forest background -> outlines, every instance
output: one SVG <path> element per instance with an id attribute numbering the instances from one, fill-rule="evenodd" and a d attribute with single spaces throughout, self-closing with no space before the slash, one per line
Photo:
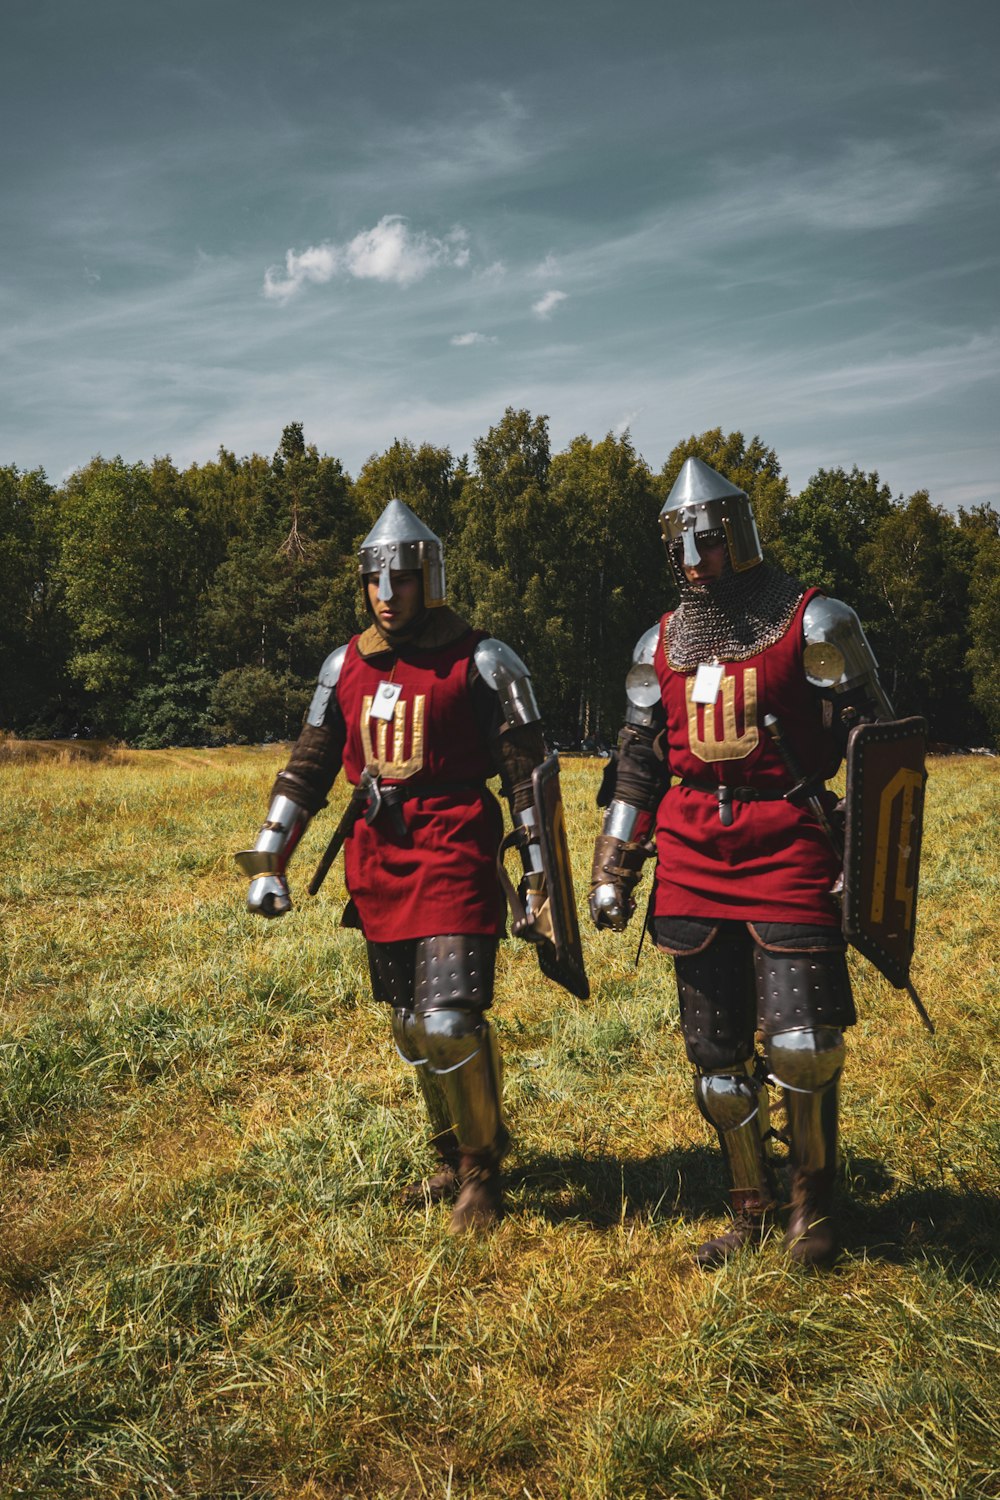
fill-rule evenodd
<path id="1" fill-rule="evenodd" d="M 621 717 L 624 672 L 637 637 L 674 601 L 656 517 L 686 456 L 699 456 L 750 494 L 768 559 L 851 604 L 861 616 L 897 712 L 926 714 L 932 740 L 965 746 L 1000 745 L 1000 519 L 992 504 L 950 513 L 921 489 L 904 500 L 871 472 L 820 469 L 798 495 L 791 494 L 777 455 L 759 438 L 713 429 L 678 443 L 655 475 L 635 450 L 628 432 L 595 442 L 582 435 L 552 455 L 547 417 L 509 408 L 467 456 L 456 459 L 448 448 L 397 440 L 351 478 L 339 460 L 306 443 L 301 423 L 288 424 L 273 458 L 220 451 L 216 461 L 178 470 L 168 456 L 138 463 L 97 457 L 56 487 L 41 472 L 0 467 L 0 570 L 7 598 L 0 619 L 0 727 L 22 737 L 101 736 L 141 747 L 266 742 L 295 736 L 323 658 L 360 627 L 356 546 L 393 494 L 405 499 L 445 543 L 449 602 L 474 623 L 510 643 L 531 666 L 550 736 L 565 745 L 607 746 Z"/>

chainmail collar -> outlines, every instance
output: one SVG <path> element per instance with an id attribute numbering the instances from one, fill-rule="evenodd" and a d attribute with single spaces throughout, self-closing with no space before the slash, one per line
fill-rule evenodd
<path id="1" fill-rule="evenodd" d="M 686 673 L 696 670 L 700 663 L 744 661 L 777 642 L 786 632 L 807 586 L 765 562 L 746 572 L 735 573 L 727 562 L 723 576 L 712 583 L 692 584 L 684 580 L 680 588 L 681 602 L 668 620 L 664 639 L 668 665 L 674 670 Z"/>

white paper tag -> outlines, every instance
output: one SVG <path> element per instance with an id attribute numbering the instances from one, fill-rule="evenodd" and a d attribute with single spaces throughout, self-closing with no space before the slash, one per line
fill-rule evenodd
<path id="1" fill-rule="evenodd" d="M 396 706 L 402 691 L 402 685 L 384 681 L 379 684 L 375 694 L 370 712 L 371 716 L 388 721 L 392 720 Z"/>
<path id="2" fill-rule="evenodd" d="M 723 665 L 717 664 L 700 663 L 697 669 L 692 694 L 692 702 L 699 704 L 714 704 L 718 696 L 724 671 Z"/>

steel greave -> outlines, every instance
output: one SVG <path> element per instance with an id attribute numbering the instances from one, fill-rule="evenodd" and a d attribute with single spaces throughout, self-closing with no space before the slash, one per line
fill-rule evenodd
<path id="1" fill-rule="evenodd" d="M 695 1095 L 699 1110 L 716 1131 L 734 1191 L 756 1191 L 764 1202 L 772 1197 L 769 1165 L 766 1144 L 770 1130 L 767 1088 L 754 1077 L 751 1062 L 742 1065 L 742 1071 L 730 1070 L 720 1073 L 698 1073 L 695 1079 Z"/>
<path id="2" fill-rule="evenodd" d="M 392 1013 L 392 1032 L 397 1052 L 402 1061 L 412 1067 L 423 1099 L 432 1130 L 432 1140 L 437 1140 L 452 1129 L 452 1117 L 448 1099 L 428 1065 L 422 1018 L 409 1010 L 394 1009 Z"/>
<path id="3" fill-rule="evenodd" d="M 501 1075 L 498 1045 L 493 1027 L 477 1013 L 466 1010 L 442 1010 L 429 1011 L 422 1017 L 426 1042 L 429 1075 L 446 1100 L 452 1126 L 461 1150 L 471 1152 L 495 1149 L 505 1136 L 501 1112 Z"/>
<path id="4" fill-rule="evenodd" d="M 846 1051 L 843 1035 L 837 1028 L 821 1027 L 812 1030 L 801 1030 L 779 1033 L 765 1039 L 771 1079 L 782 1088 L 786 1107 L 793 1166 L 811 1173 L 834 1169 L 836 1164 L 839 1091 L 839 1082 Z"/>

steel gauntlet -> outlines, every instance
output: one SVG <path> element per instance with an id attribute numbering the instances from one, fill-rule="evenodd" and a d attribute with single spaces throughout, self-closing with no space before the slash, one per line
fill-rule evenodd
<path id="1" fill-rule="evenodd" d="M 238 867 L 251 878 L 247 899 L 247 909 L 266 918 L 281 916 L 291 909 L 292 903 L 285 872 L 288 861 L 309 821 L 309 814 L 304 808 L 286 796 L 280 795 L 273 799 L 265 822 L 252 849 L 243 851 L 234 856 Z"/>
<path id="2" fill-rule="evenodd" d="M 595 843 L 589 899 L 591 916 L 597 929 L 624 930 L 635 908 L 632 892 L 641 877 L 643 865 L 653 852 L 652 845 L 647 841 L 653 816 L 617 799 L 610 804 L 602 832 Z"/>

